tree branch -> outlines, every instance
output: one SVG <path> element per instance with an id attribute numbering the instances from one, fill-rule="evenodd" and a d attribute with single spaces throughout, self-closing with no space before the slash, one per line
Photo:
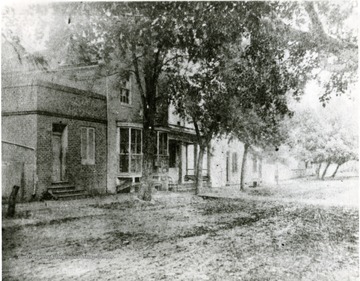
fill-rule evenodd
<path id="1" fill-rule="evenodd" d="M 194 124 L 195 130 L 198 140 L 199 145 L 201 145 L 201 137 L 200 130 L 197 123 L 196 119 L 193 115 L 192 118 Z"/>
<path id="2" fill-rule="evenodd" d="M 162 63 L 162 66 L 166 65 L 171 61 L 176 59 L 182 57 L 182 55 L 175 55 L 175 56 L 167 60 Z"/>
<path id="3" fill-rule="evenodd" d="M 139 89 L 141 95 L 144 99 L 146 97 L 141 81 L 140 75 L 139 72 L 139 68 L 137 58 L 135 53 L 133 49 L 132 55 L 134 68 L 135 69 L 134 71 L 136 79 Z"/>
<path id="4" fill-rule="evenodd" d="M 162 66 L 160 62 L 159 64 L 159 58 L 161 50 L 161 48 L 163 47 L 159 46 L 157 51 L 155 55 L 155 58 L 153 68 L 153 80 L 154 82 L 157 81 L 158 75 L 160 73 Z"/>
<path id="5" fill-rule="evenodd" d="M 327 50 L 328 49 L 332 52 L 337 52 L 341 49 L 348 48 L 353 48 L 357 49 L 358 47 L 357 45 L 350 42 L 331 37 L 325 31 L 322 23 L 316 10 L 314 6 L 314 2 L 309 1 L 305 1 L 307 2 L 304 2 L 305 9 L 308 14 L 309 17 L 312 25 L 312 31 L 317 35 L 313 37 L 321 40 L 321 45 L 323 46 L 327 46 Z"/>

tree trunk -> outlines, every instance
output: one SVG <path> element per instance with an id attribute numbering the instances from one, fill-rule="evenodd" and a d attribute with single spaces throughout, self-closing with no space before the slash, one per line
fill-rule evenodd
<path id="1" fill-rule="evenodd" d="M 334 172 L 331 177 L 334 178 L 339 168 L 342 164 L 338 164 Z"/>
<path id="2" fill-rule="evenodd" d="M 155 128 L 156 108 L 155 97 L 155 91 L 151 85 L 147 85 L 146 98 L 143 98 L 143 150 L 143 160 L 142 179 L 142 183 L 139 191 L 138 198 L 146 201 L 150 201 L 152 197 L 151 192 L 152 185 L 151 184 L 151 176 L 155 171 L 155 167 L 154 163 L 157 156 L 157 152 L 156 150 L 157 144 L 157 140 Z"/>
<path id="3" fill-rule="evenodd" d="M 146 129 L 144 125 L 143 136 L 143 159 L 142 180 L 142 184 L 141 184 L 138 196 L 140 200 L 151 201 L 151 185 L 150 178 L 152 173 L 154 173 L 154 160 L 156 156 L 152 148 L 152 143 L 156 143 L 156 132 L 152 130 Z M 145 121 L 144 124 L 145 126 Z"/>
<path id="4" fill-rule="evenodd" d="M 325 175 L 329 166 L 330 166 L 331 162 L 327 162 L 327 164 L 322 174 L 321 179 L 322 180 L 324 180 Z"/>
<path id="5" fill-rule="evenodd" d="M 321 164 L 323 163 L 320 162 L 316 170 L 316 178 L 319 179 L 320 179 L 320 174 Z"/>
<path id="6" fill-rule="evenodd" d="M 246 168 L 246 164 L 248 151 L 249 145 L 247 144 L 244 145 L 244 150 L 242 162 L 241 168 L 240 181 L 240 190 L 243 191 L 244 191 L 244 181 Z"/>
<path id="7" fill-rule="evenodd" d="M 202 189 L 203 183 L 202 169 L 203 163 L 203 158 L 205 150 L 205 147 L 200 146 L 199 156 L 197 160 L 196 166 L 196 170 L 195 185 L 196 183 L 195 189 L 195 193 L 196 195 L 199 194 Z"/>
<path id="8" fill-rule="evenodd" d="M 9 198 L 8 205 L 7 217 L 12 218 L 13 218 L 15 214 L 16 198 L 18 192 L 20 188 L 20 187 L 15 185 L 13 188 Z"/>

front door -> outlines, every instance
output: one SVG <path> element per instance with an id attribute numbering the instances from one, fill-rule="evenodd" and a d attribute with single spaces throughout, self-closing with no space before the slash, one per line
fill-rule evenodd
<path id="1" fill-rule="evenodd" d="M 63 181 L 65 180 L 65 176 L 66 166 L 65 168 L 66 160 L 66 143 L 67 145 L 65 125 L 61 124 L 53 124 L 52 141 L 52 181 L 55 182 Z"/>
<path id="2" fill-rule="evenodd" d="M 55 133 L 53 133 L 52 140 L 53 163 L 53 169 L 52 178 L 53 182 L 58 182 L 62 180 L 62 141 L 61 134 Z"/>
<path id="3" fill-rule="evenodd" d="M 173 140 L 169 140 L 169 176 L 172 179 L 173 183 L 177 183 L 181 181 L 180 178 L 181 173 L 179 167 L 180 158 L 179 151 L 179 144 L 177 141 Z"/>

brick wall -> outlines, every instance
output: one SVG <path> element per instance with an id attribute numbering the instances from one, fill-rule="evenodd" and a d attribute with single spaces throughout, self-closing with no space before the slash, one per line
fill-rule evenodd
<path id="1" fill-rule="evenodd" d="M 3 84 L 6 88 L 3 106 L 3 112 L 12 112 L 31 111 L 31 115 L 23 115 L 24 121 L 31 116 L 38 117 L 32 129 L 34 133 L 38 133 L 34 146 L 37 148 L 37 165 L 39 182 L 38 189 L 38 195 L 49 187 L 52 181 L 52 124 L 61 122 L 67 125 L 68 131 L 68 143 L 66 163 L 68 180 L 73 183 L 79 188 L 97 192 L 114 191 L 118 169 L 117 155 L 113 153 L 118 145 L 116 138 L 117 122 L 142 123 L 142 110 L 141 99 L 134 78 L 131 79 L 131 104 L 124 104 L 120 103 L 120 89 L 119 82 L 121 78 L 117 75 L 113 75 L 106 78 L 95 75 L 98 68 L 92 66 L 78 71 L 73 69 L 69 72 L 65 70 L 46 73 L 38 73 L 32 72 L 25 75 L 13 73 L 3 77 Z M 96 165 L 81 165 L 80 128 L 83 126 L 94 127 L 96 131 Z M 12 124 L 7 124 L 9 134 L 15 136 L 19 133 L 12 130 Z M 107 180 L 112 182 L 106 187 Z"/>
<path id="2" fill-rule="evenodd" d="M 21 111 L 31 111 L 36 110 L 36 86 L 26 85 L 28 86 L 15 86 L 3 87 L 2 90 L 1 100 L 2 102 L 2 111 L 8 112 Z"/>
<path id="3" fill-rule="evenodd" d="M 52 124 L 56 123 L 60 123 L 67 125 L 68 135 L 68 143 L 66 157 L 66 176 L 69 182 L 75 185 L 77 189 L 84 189 L 91 193 L 106 193 L 106 124 L 91 122 L 80 120 L 47 116 L 39 116 L 38 121 L 37 163 L 39 184 L 39 191 L 40 193 L 52 184 Z M 95 128 L 95 165 L 81 165 L 81 127 L 90 127 Z"/>
<path id="4" fill-rule="evenodd" d="M 36 148 L 37 123 L 37 119 L 36 115 L 33 114 L 29 115 L 2 116 L 1 124 L 2 122 L 2 128 L 1 132 L 2 134 L 1 138 L 5 141 L 14 142 L 18 144 L 32 147 Z"/>
<path id="5" fill-rule="evenodd" d="M 142 124 L 141 105 L 141 98 L 137 90 L 135 83 L 135 79 L 131 78 L 131 91 L 130 104 L 122 104 L 120 100 L 120 88 L 118 83 L 121 78 L 115 75 L 99 80 L 98 87 L 102 85 L 107 92 L 108 105 L 107 116 L 107 140 L 108 150 L 107 181 L 108 187 L 107 185 L 108 192 L 115 193 L 116 191 L 116 179 L 119 173 L 119 165 L 118 156 L 116 152 L 119 145 L 117 141 L 117 122 L 133 123 Z M 102 89 L 98 88 L 98 92 Z"/>
<path id="6" fill-rule="evenodd" d="M 107 138 L 106 125 L 106 98 L 100 95 L 46 82 L 36 81 L 22 81 L 22 85 L 15 86 L 10 84 L 3 88 L 2 101 L 2 140 L 36 148 L 37 159 L 36 164 L 38 182 L 36 194 L 37 198 L 52 184 L 52 123 L 61 123 L 67 125 L 68 135 L 68 142 L 66 162 L 68 180 L 75 185 L 77 189 L 85 189 L 91 193 L 106 193 L 106 156 L 107 152 L 106 143 Z M 81 165 L 81 139 L 80 134 L 82 126 L 95 128 L 95 138 L 96 144 L 95 165 Z M 6 157 L 11 158 L 19 158 L 23 157 L 24 152 L 7 150 Z M 26 195 L 33 193 L 33 187 L 23 192 L 26 201 L 30 198 Z M 21 166 L 15 164 L 21 162 L 12 160 L 12 169 L 19 170 Z M 9 164 L 5 164 L 7 171 L 11 171 Z M 8 172 L 10 178 L 17 178 Z M 7 186 L 11 182 L 7 180 Z M 7 159 L 5 163 L 10 163 Z M 3 156 L 3 165 L 5 160 Z"/>
<path id="7" fill-rule="evenodd" d="M 57 85 L 41 83 L 38 87 L 38 94 L 37 109 L 43 111 L 80 117 L 94 118 L 97 119 L 106 120 L 106 101 L 104 97 L 99 95 L 93 94 L 75 89 Z"/>

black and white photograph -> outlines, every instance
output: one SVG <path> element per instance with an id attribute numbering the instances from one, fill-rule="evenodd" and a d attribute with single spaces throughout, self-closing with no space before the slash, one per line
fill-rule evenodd
<path id="1" fill-rule="evenodd" d="M 359 102 L 358 61 L 359 9 L 357 0 L 288 1 L 28 1 L 4 1 L 1 5 L 1 102 L 2 280 L 61 281 L 73 280 L 174 281 L 359 281 Z"/>

